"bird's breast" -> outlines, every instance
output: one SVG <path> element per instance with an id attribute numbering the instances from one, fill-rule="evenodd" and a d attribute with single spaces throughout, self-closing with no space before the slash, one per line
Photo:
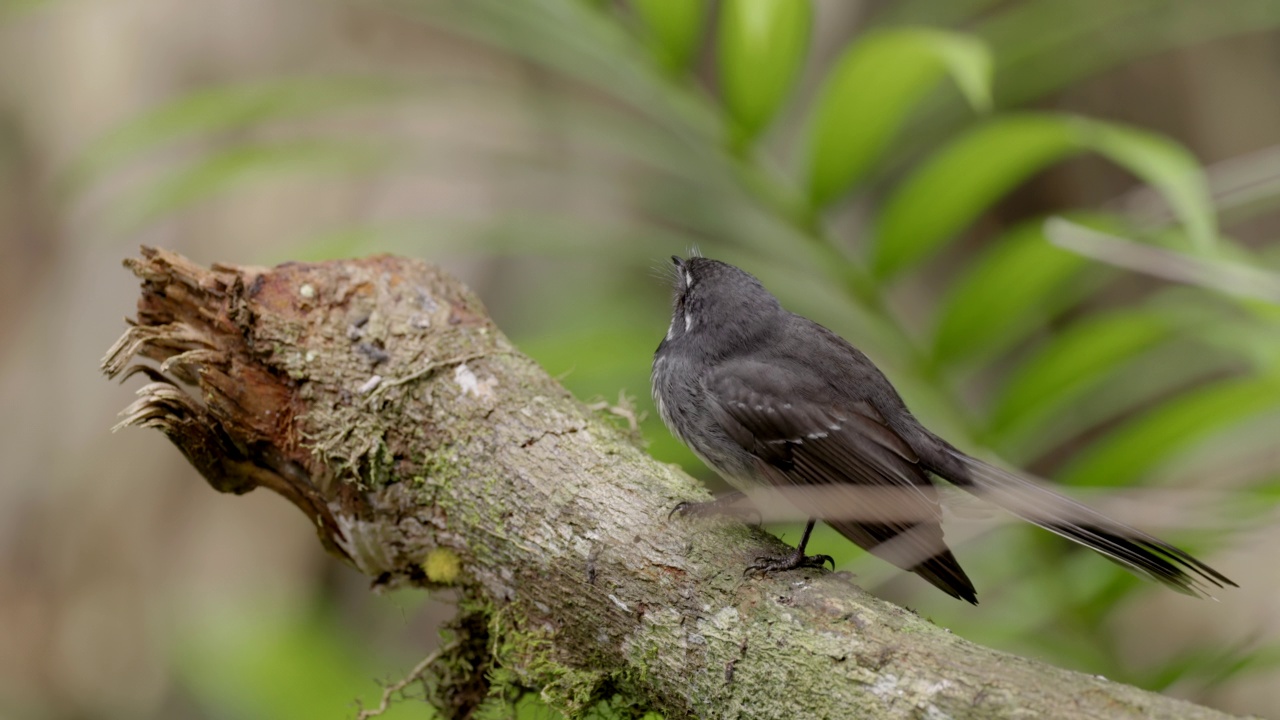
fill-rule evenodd
<path id="1" fill-rule="evenodd" d="M 699 378 L 707 368 L 676 354 L 660 354 L 655 357 L 651 377 L 653 398 L 661 418 L 670 431 L 700 459 L 738 489 L 743 489 L 760 483 L 749 455 L 730 440 L 712 418 L 712 414 L 705 406 L 708 401 Z"/>
<path id="2" fill-rule="evenodd" d="M 673 381 L 671 363 L 668 356 L 664 354 L 660 354 L 655 357 L 651 373 L 651 386 L 652 396 L 661 418 L 668 429 L 687 445 L 688 441 L 680 430 L 678 421 L 672 411 L 679 399 L 672 397 L 676 394 L 673 386 Z"/>

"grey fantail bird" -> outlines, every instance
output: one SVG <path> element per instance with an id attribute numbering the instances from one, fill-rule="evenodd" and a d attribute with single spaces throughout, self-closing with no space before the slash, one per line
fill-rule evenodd
<path id="1" fill-rule="evenodd" d="M 747 570 L 764 573 L 822 564 L 826 556 L 805 556 L 805 546 L 818 517 L 862 548 L 919 575 L 952 596 L 977 604 L 975 588 L 944 541 L 934 474 L 1043 528 L 1095 550 L 1132 571 L 1194 596 L 1234 582 L 1184 551 L 1067 498 L 1031 480 L 966 455 L 922 426 L 911 414 L 891 384 L 864 354 L 823 326 L 788 311 L 750 273 L 714 259 L 674 257 L 676 295 L 670 328 L 656 351 L 652 372 L 652 392 L 665 424 L 706 463 L 740 491 L 758 487 L 819 492 L 817 501 L 797 505 L 809 519 L 797 549 L 785 558 L 761 558 Z M 723 510 L 724 500 L 677 508 L 686 513 L 701 514 Z"/>

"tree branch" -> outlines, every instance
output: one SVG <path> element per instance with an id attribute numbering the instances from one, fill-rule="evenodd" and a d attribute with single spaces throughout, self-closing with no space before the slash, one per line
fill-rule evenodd
<path id="1" fill-rule="evenodd" d="M 150 378 L 120 424 L 159 428 L 216 489 L 240 494 L 261 486 L 277 492 L 313 519 L 324 548 L 385 585 L 458 586 L 471 607 L 483 608 L 493 666 L 571 713 L 607 690 L 636 694 L 670 717 L 815 718 L 1048 717 L 1222 718 L 1222 714 L 1181 701 L 976 646 L 901 608 L 865 594 L 844 574 L 808 570 L 745 580 L 740 570 L 760 554 L 783 551 L 777 539 L 739 524 L 667 521 L 674 504 L 706 494 L 689 476 L 649 458 L 627 434 L 577 401 L 505 339 L 469 290 L 427 263 L 390 257 L 261 268 L 216 265 L 207 269 L 169 252 L 147 249 L 125 264 L 144 281 L 136 319 L 102 362 L 111 377 L 141 372 Z M 160 363 L 158 370 L 133 364 L 140 356 Z"/>

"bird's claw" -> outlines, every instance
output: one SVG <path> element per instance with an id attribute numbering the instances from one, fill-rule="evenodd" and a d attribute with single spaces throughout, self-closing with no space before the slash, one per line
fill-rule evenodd
<path id="1" fill-rule="evenodd" d="M 754 526 L 759 526 L 763 519 L 755 507 L 737 505 L 743 498 L 742 493 L 730 493 L 714 500 L 703 502 L 695 502 L 683 501 L 674 506 L 668 515 L 668 521 L 677 516 L 698 518 L 727 516 L 732 517 Z M 754 522 L 748 519 L 754 517 Z"/>
<path id="2" fill-rule="evenodd" d="M 782 572 L 799 568 L 823 568 L 828 562 L 835 569 L 834 559 L 830 556 L 825 554 L 805 555 L 798 550 L 786 556 L 778 557 L 762 556 L 744 570 L 743 576 L 748 577 L 754 575 L 762 576 L 778 572 Z"/>

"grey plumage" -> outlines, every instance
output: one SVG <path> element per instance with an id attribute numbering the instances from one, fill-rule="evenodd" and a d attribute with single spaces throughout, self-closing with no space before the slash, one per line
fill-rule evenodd
<path id="1" fill-rule="evenodd" d="M 1187 594 L 1202 594 L 1211 586 L 1234 585 L 1229 579 L 1173 546 L 1113 520 L 1029 480 L 965 455 L 918 423 L 887 379 L 864 354 L 823 326 L 785 310 L 754 276 L 723 262 L 697 257 L 676 262 L 676 290 L 671 327 L 655 353 L 652 377 L 654 399 L 667 426 L 705 462 L 739 490 L 756 486 L 822 488 L 857 508 L 869 489 L 880 493 L 875 504 L 851 519 L 813 507 L 809 517 L 820 518 L 861 547 L 919 575 L 952 596 L 976 603 L 975 588 L 942 538 L 941 513 L 931 475 L 937 475 L 1038 525 L 1098 551 L 1130 569 Z M 792 559 L 762 566 L 769 571 L 801 565 L 808 532 Z"/>

